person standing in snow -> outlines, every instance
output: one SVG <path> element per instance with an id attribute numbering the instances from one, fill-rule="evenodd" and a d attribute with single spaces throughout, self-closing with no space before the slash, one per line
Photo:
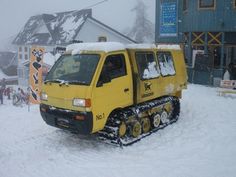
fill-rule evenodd
<path id="1" fill-rule="evenodd" d="M 5 80 L 5 78 L 3 78 L 0 85 L 0 100 L 2 105 L 3 103 L 3 96 L 5 89 L 6 85 Z"/>
<path id="2" fill-rule="evenodd" d="M 236 80 L 236 64 L 235 64 L 231 62 L 228 66 L 228 71 L 230 75 L 230 80 Z"/>
<path id="3" fill-rule="evenodd" d="M 10 94 L 11 90 L 10 87 L 7 87 L 5 90 L 8 100 L 10 100 Z"/>
<path id="4" fill-rule="evenodd" d="M 3 103 L 3 92 L 1 87 L 0 89 L 0 99 L 2 105 Z"/>
<path id="5" fill-rule="evenodd" d="M 224 75 L 223 76 L 223 80 L 230 80 L 230 77 L 229 66 L 228 66 L 225 71 Z"/>

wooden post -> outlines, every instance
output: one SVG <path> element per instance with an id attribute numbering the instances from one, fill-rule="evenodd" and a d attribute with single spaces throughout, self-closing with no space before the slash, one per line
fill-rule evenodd
<path id="1" fill-rule="evenodd" d="M 189 32 L 188 35 L 189 35 L 188 40 L 189 38 L 188 43 L 188 51 L 189 61 L 188 62 L 191 67 L 193 63 L 192 54 L 192 32 Z"/>
<path id="2" fill-rule="evenodd" d="M 207 56 L 208 52 L 208 32 L 205 32 L 204 41 L 204 54 L 206 54 Z"/>
<path id="3" fill-rule="evenodd" d="M 224 55 L 224 50 L 225 52 L 224 47 L 225 33 L 226 32 L 222 32 L 221 45 L 221 54 L 220 67 L 220 68 L 223 76 L 223 71 L 224 67 L 223 69 Z"/>

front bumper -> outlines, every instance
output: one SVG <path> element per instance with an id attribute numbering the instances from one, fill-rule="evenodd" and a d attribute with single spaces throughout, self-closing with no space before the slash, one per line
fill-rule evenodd
<path id="1" fill-rule="evenodd" d="M 47 124 L 58 128 L 64 129 L 77 133 L 86 135 L 92 133 L 93 123 L 93 117 L 92 112 L 83 112 L 68 110 L 57 108 L 48 105 L 42 104 L 40 104 L 40 112 L 43 119 Z M 77 120 L 75 116 L 80 117 L 80 120 Z"/>

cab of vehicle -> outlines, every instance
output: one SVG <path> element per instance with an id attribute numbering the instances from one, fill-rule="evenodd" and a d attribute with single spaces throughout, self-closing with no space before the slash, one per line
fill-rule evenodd
<path id="1" fill-rule="evenodd" d="M 88 44 L 83 43 L 79 44 L 74 44 L 67 47 L 67 52 L 59 58 L 51 69 L 46 77 L 42 88 L 40 110 L 42 116 L 47 124 L 64 129 L 68 129 L 83 134 L 89 134 L 101 130 L 104 126 L 108 117 L 112 110 L 119 108 L 123 108 L 133 104 L 133 86 L 131 66 L 125 46 L 119 43 L 92 43 Z"/>

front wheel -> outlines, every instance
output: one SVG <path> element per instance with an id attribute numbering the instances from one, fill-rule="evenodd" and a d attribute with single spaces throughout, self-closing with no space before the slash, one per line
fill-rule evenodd
<path id="1" fill-rule="evenodd" d="M 161 113 L 161 122 L 164 123 L 162 124 L 169 123 L 170 119 L 169 121 L 169 117 L 168 114 L 166 110 L 162 110 L 164 111 Z"/>
<path id="2" fill-rule="evenodd" d="M 130 135 L 134 138 L 137 138 L 140 134 L 141 136 L 142 131 L 142 127 L 140 123 L 139 122 L 135 120 L 135 121 L 132 122 L 129 126 L 130 131 Z"/>
<path id="3" fill-rule="evenodd" d="M 151 119 L 152 121 L 153 128 L 156 128 L 160 126 L 161 121 L 161 117 L 159 113 L 155 113 L 157 114 L 153 115 Z"/>

